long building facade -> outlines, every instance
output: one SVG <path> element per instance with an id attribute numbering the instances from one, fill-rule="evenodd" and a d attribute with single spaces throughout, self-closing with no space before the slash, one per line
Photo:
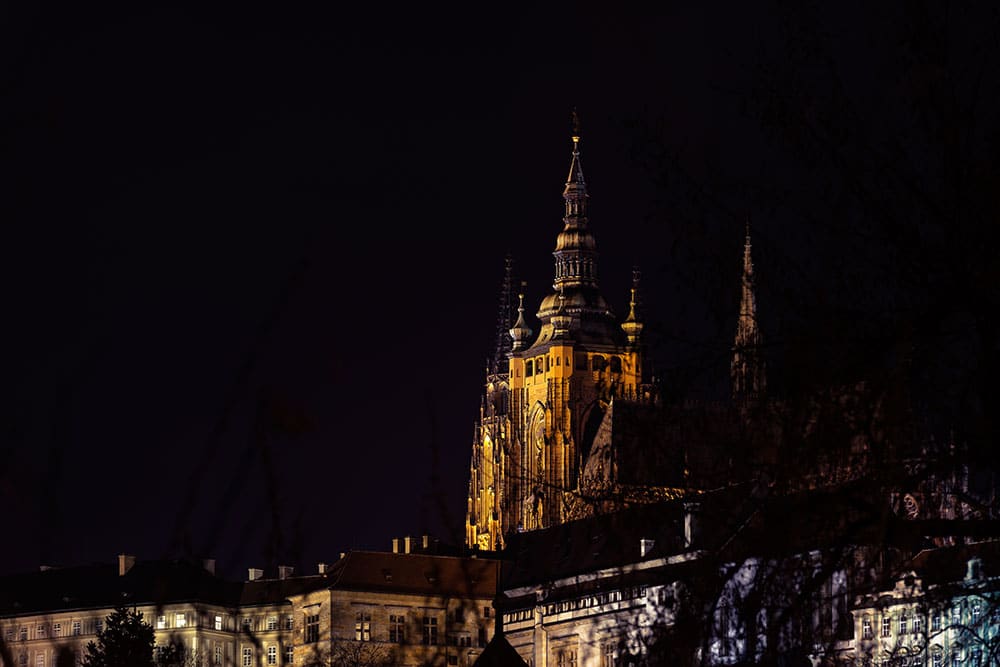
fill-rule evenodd
<path id="1" fill-rule="evenodd" d="M 77 667 L 116 606 L 123 604 L 141 613 L 155 631 L 154 657 L 161 667 L 395 666 L 472 665 L 494 633 L 493 601 L 499 576 L 497 560 L 402 551 L 386 552 L 354 551 L 308 575 L 294 575 L 289 567 L 279 568 L 277 577 L 265 577 L 261 570 L 250 568 L 246 581 L 230 581 L 214 575 L 214 564 L 177 560 L 143 561 L 122 554 L 119 563 L 45 569 L 41 571 L 0 577 L 0 667 Z"/>

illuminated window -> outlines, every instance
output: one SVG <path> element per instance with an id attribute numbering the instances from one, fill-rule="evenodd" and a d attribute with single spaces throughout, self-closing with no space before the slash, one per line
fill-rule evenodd
<path id="1" fill-rule="evenodd" d="M 289 615 L 284 618 L 284 630 L 292 630 L 294 621 L 293 620 L 293 616 Z"/>
<path id="2" fill-rule="evenodd" d="M 71 632 L 72 636 L 77 636 L 81 634 L 82 629 L 81 625 L 81 621 L 77 620 L 72 621 Z"/>
<path id="3" fill-rule="evenodd" d="M 273 631 L 278 629 L 278 621 L 276 616 L 272 616 L 267 618 L 266 625 L 268 631 Z"/>
<path id="4" fill-rule="evenodd" d="M 277 665 L 277 647 L 273 645 L 269 645 L 267 649 L 267 665 Z"/>
<path id="5" fill-rule="evenodd" d="M 914 634 L 918 634 L 922 633 L 922 617 L 918 614 L 914 616 L 912 626 L 912 631 Z"/>
<path id="6" fill-rule="evenodd" d="M 44 624 L 39 624 L 36 628 L 36 639 L 42 639 L 46 637 L 46 628 Z"/>
<path id="7" fill-rule="evenodd" d="M 873 639 L 873 633 L 871 621 L 868 617 L 862 619 L 862 639 Z"/>
<path id="8" fill-rule="evenodd" d="M 166 629 L 166 615 L 158 615 L 156 623 L 156 629 Z"/>
<path id="9" fill-rule="evenodd" d="M 186 627 L 187 623 L 186 622 L 186 615 L 183 613 L 175 613 L 175 628 L 181 628 Z"/>
<path id="10" fill-rule="evenodd" d="M 61 623 L 53 623 L 52 629 L 54 637 L 62 637 L 62 632 Z"/>
<path id="11" fill-rule="evenodd" d="M 218 665 L 222 665 L 222 647 L 220 644 L 216 643 L 214 647 L 214 664 Z"/>
<path id="12" fill-rule="evenodd" d="M 39 651 L 41 652 L 36 653 L 36 667 L 45 667 L 46 660 L 45 659 L 45 655 L 44 651 Z"/>
<path id="13" fill-rule="evenodd" d="M 982 609 L 980 601 L 977 600 L 972 602 L 971 609 L 971 615 L 973 623 L 977 622 L 981 614 Z"/>
<path id="14" fill-rule="evenodd" d="M 899 619 L 898 634 L 903 635 L 907 633 L 907 617 L 905 614 L 901 614 Z"/>
<path id="15" fill-rule="evenodd" d="M 222 625 L 223 621 L 222 616 L 218 615 L 214 615 L 214 629 L 221 631 L 222 629 Z"/>
<path id="16" fill-rule="evenodd" d="M 393 643 L 403 643 L 405 640 L 405 616 L 401 615 L 389 614 L 389 641 Z"/>
<path id="17" fill-rule="evenodd" d="M 371 615 L 367 612 L 359 612 L 356 614 L 355 635 L 356 641 L 371 641 Z"/>
<path id="18" fill-rule="evenodd" d="M 312 614 L 305 617 L 305 643 L 313 643 L 319 641 L 319 614 Z"/>
<path id="19" fill-rule="evenodd" d="M 891 637 L 891 616 L 887 616 L 882 617 L 881 632 L 881 637 Z"/>
<path id="20" fill-rule="evenodd" d="M 253 649 L 250 647 L 243 647 L 242 652 L 242 667 L 252 667 L 253 661 Z"/>
<path id="21" fill-rule="evenodd" d="M 19 630 L 19 640 L 22 641 L 27 641 L 28 637 L 28 631 L 27 627 L 21 627 Z"/>
<path id="22" fill-rule="evenodd" d="M 284 663 L 289 665 L 294 663 L 294 649 L 292 645 L 285 646 L 284 655 Z"/>
<path id="23" fill-rule="evenodd" d="M 436 645 L 438 641 L 438 619 L 435 617 L 425 617 L 423 620 L 423 626 L 422 645 Z"/>
<path id="24" fill-rule="evenodd" d="M 962 616 L 961 607 L 957 604 L 952 607 L 952 621 L 953 625 L 960 625 L 962 622 Z"/>
<path id="25" fill-rule="evenodd" d="M 937 632 L 941 630 L 942 623 L 940 614 L 936 613 L 932 613 L 931 621 L 932 627 L 932 631 Z"/>
<path id="26" fill-rule="evenodd" d="M 602 648 L 602 658 L 601 667 L 616 667 L 615 644 L 604 644 Z"/>

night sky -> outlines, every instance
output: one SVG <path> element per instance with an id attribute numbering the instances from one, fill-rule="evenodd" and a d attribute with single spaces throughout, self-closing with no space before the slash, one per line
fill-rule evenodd
<path id="1" fill-rule="evenodd" d="M 306 571 L 350 548 L 389 549 L 391 537 L 427 532 L 460 542 L 472 438 L 486 361 L 492 351 L 504 257 L 510 252 L 532 313 L 552 284 L 552 249 L 561 224 L 561 193 L 570 161 L 570 111 L 582 118 L 582 151 L 604 293 L 618 314 L 626 313 L 632 266 L 642 269 L 644 304 L 661 373 L 709 396 L 724 382 L 737 309 L 742 236 L 748 216 L 753 227 L 763 335 L 774 342 L 792 328 L 787 280 L 793 264 L 808 270 L 791 282 L 821 291 L 829 231 L 802 233 L 814 224 L 788 202 L 824 184 L 805 182 L 795 155 L 777 146 L 753 105 L 762 67 L 784 51 L 785 4 L 679 3 L 654 11 L 492 5 L 312 10 L 230 7 L 103 8 L 20 5 L 6 7 L 0 26 L 2 85 L 4 396 L 0 468 L 5 537 L 0 572 L 109 560 L 116 555 L 215 557 L 223 574 L 245 577 L 246 568 L 293 564 Z M 867 105 L 893 94 L 880 68 L 895 63 L 892 10 L 816 14 L 851 93 Z M 765 207 L 760 192 L 795 193 Z M 714 204 L 693 183 L 710 183 Z"/>

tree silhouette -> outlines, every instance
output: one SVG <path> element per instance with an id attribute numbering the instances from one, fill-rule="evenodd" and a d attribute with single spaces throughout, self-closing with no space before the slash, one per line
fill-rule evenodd
<path id="1" fill-rule="evenodd" d="M 143 619 L 142 613 L 123 605 L 116 607 L 106 620 L 104 627 L 97 635 L 97 641 L 88 643 L 82 662 L 83 667 L 155 667 L 153 652 L 155 633 L 153 627 Z"/>

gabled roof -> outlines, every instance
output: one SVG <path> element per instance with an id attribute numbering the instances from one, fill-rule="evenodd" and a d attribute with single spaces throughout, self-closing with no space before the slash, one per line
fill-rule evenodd
<path id="1" fill-rule="evenodd" d="M 498 561 L 481 558 L 442 556 L 425 554 L 354 551 L 346 554 L 344 558 L 333 565 L 329 574 L 330 588 L 336 590 L 382 591 L 431 596 L 456 596 L 489 599 L 494 598 L 498 577 Z"/>
<path id="2" fill-rule="evenodd" d="M 303 594 L 324 588 L 329 586 L 330 580 L 326 574 L 293 577 L 282 579 L 261 579 L 245 582 L 242 587 L 239 605 L 265 605 L 282 604 L 291 596 Z"/>
<path id="3" fill-rule="evenodd" d="M 473 667 L 527 667 L 527 664 L 510 644 L 503 633 L 498 632 L 493 637 L 473 664 Z"/>

